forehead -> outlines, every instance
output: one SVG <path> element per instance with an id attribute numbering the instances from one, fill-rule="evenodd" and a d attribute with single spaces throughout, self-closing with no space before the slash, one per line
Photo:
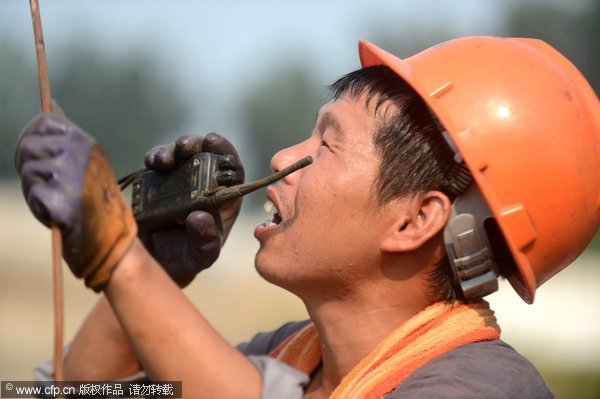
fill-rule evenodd
<path id="1" fill-rule="evenodd" d="M 379 121 L 383 121 L 395 116 L 402 106 L 405 96 L 401 95 L 391 95 L 388 93 L 382 93 L 368 87 L 364 87 L 362 91 L 356 91 L 349 89 L 340 93 L 333 99 L 322 107 L 322 109 L 331 104 L 336 104 L 349 103 L 353 106 L 359 107 L 371 115 L 371 117 Z"/>
<path id="2" fill-rule="evenodd" d="M 322 134 L 329 131 L 338 138 L 357 135 L 365 137 L 372 137 L 379 127 L 384 116 L 382 112 L 387 107 L 386 103 L 381 107 L 377 108 L 376 103 L 376 99 L 367 100 L 367 94 L 362 94 L 358 96 L 345 94 L 323 105 L 319 111 L 316 122 L 316 130 Z"/>

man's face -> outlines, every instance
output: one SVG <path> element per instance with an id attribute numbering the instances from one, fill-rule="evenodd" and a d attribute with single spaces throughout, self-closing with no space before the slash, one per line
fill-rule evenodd
<path id="1" fill-rule="evenodd" d="M 286 177 L 267 189 L 267 197 L 275 206 L 275 214 L 272 220 L 257 226 L 255 236 L 261 244 L 256 257 L 256 266 L 259 273 L 269 281 L 297 293 L 317 285 L 334 283 L 339 287 L 350 284 L 357 279 L 367 279 L 380 255 L 379 240 L 385 220 L 378 203 L 374 184 L 380 159 L 373 146 L 373 136 L 376 129 L 376 122 L 372 107 L 366 108 L 364 97 L 355 98 L 345 95 L 338 100 L 325 104 L 319 112 L 313 132 L 307 140 L 278 152 L 271 161 L 273 170 L 279 170 L 310 154 L 314 160 L 312 164 Z"/>

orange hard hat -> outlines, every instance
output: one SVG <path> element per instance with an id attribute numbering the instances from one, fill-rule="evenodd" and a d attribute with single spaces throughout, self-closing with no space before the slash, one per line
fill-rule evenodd
<path id="1" fill-rule="evenodd" d="M 518 294 L 528 303 L 532 303 L 536 288 L 576 259 L 591 241 L 600 223 L 600 107 L 597 96 L 579 71 L 562 55 L 543 41 L 532 39 L 484 37 L 466 37 L 445 42 L 403 60 L 365 41 L 358 42 L 362 66 L 387 65 L 412 87 L 432 110 L 473 176 L 475 182 L 499 228 L 517 268 L 516 273 L 507 277 Z"/>

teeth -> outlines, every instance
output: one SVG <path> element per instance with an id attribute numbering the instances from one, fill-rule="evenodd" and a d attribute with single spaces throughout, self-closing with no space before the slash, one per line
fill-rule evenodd
<path id="1" fill-rule="evenodd" d="M 282 222 L 281 221 L 281 217 L 278 212 L 278 210 L 274 204 L 270 201 L 267 201 L 263 206 L 264 211 L 272 215 L 271 219 L 267 220 L 264 225 L 277 225 Z"/>
<path id="2" fill-rule="evenodd" d="M 268 220 L 263 223 L 263 226 L 268 227 L 268 226 L 272 226 L 276 225 L 272 220 Z"/>
<path id="3" fill-rule="evenodd" d="M 264 211 L 267 213 L 271 213 L 274 211 L 275 207 L 274 205 L 271 201 L 267 201 L 263 206 Z"/>

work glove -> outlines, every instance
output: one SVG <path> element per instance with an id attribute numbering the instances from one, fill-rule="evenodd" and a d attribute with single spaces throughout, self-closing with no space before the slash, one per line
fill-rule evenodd
<path id="1" fill-rule="evenodd" d="M 199 272 L 209 267 L 215 262 L 240 210 L 242 198 L 228 202 L 216 211 L 211 213 L 201 210 L 195 210 L 188 214 L 184 224 L 177 224 L 150 231 L 141 223 L 139 227 L 139 236 L 148 250 L 180 287 L 188 285 Z M 145 154 L 145 164 L 148 169 L 160 171 L 169 170 L 196 153 L 207 152 L 229 156 L 224 160 L 219 162 L 216 180 L 218 185 L 229 186 L 243 183 L 245 174 L 243 166 L 235 148 L 227 139 L 215 133 L 211 133 L 205 136 L 189 135 L 180 137 L 175 142 L 153 148 Z"/>
<path id="2" fill-rule="evenodd" d="M 29 208 L 37 219 L 48 227 L 57 226 L 60 230 L 62 238 L 63 256 L 75 276 L 85 279 L 85 284 L 97 292 L 102 290 L 108 282 L 112 272 L 129 248 L 137 233 L 137 227 L 131 211 L 118 187 L 110 167 L 101 148 L 95 139 L 64 117 L 54 114 L 41 114 L 33 119 L 24 129 L 17 144 L 15 159 L 16 168 L 21 180 L 22 190 Z"/>

